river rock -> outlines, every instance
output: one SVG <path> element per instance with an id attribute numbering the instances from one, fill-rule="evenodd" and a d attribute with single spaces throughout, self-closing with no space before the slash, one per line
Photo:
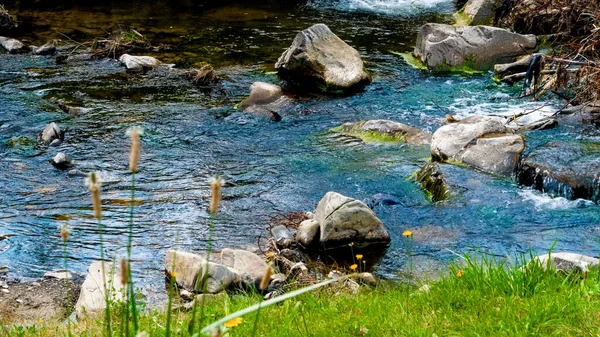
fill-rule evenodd
<path id="1" fill-rule="evenodd" d="M 148 56 L 133 56 L 128 54 L 124 54 L 118 59 L 122 64 L 126 66 L 127 70 L 134 71 L 141 71 L 153 69 L 157 67 L 161 64 L 156 58 Z"/>
<path id="2" fill-rule="evenodd" d="M 362 245 L 373 243 L 390 243 L 390 237 L 383 224 L 369 207 L 362 202 L 358 200 L 346 197 L 336 192 L 329 192 L 320 200 L 314 213 L 314 221 L 318 222 L 320 226 L 320 244 L 326 247 L 333 247 L 347 244 L 353 242 Z"/>
<path id="3" fill-rule="evenodd" d="M 287 248 L 291 246 L 295 240 L 295 235 L 287 226 L 283 225 L 278 225 L 271 228 L 270 231 L 273 238 L 277 244 L 277 247 L 281 249 Z"/>
<path id="4" fill-rule="evenodd" d="M 526 186 L 532 186 L 537 189 L 553 195 L 559 195 L 571 200 L 581 198 L 596 202 L 600 201 L 600 143 L 585 143 L 553 141 L 534 149 L 522 160 L 518 175 L 518 182 Z"/>
<path id="5" fill-rule="evenodd" d="M 338 37 L 324 24 L 317 24 L 298 33 L 292 44 L 281 56 L 275 66 L 280 76 L 293 82 L 304 83 L 315 85 L 324 92 L 331 92 L 346 91 L 360 88 L 371 82 L 371 77 L 364 69 L 364 64 L 358 52 Z"/>
<path id="6" fill-rule="evenodd" d="M 64 133 L 56 123 L 52 122 L 46 126 L 42 132 L 39 137 L 40 141 L 44 143 L 44 145 L 56 146 L 60 144 L 64 139 Z"/>
<path id="7" fill-rule="evenodd" d="M 115 302 L 122 302 L 125 297 L 126 288 L 122 283 L 120 269 L 118 264 L 105 262 L 96 261 L 91 264 L 88 270 L 88 274 L 84 282 L 81 287 L 81 291 L 75 307 L 78 316 L 81 317 L 86 313 L 91 313 L 100 311 L 106 308 L 105 287 L 108 292 L 109 300 Z"/>
<path id="8" fill-rule="evenodd" d="M 57 40 L 53 40 L 49 41 L 45 44 L 39 47 L 35 47 L 32 52 L 37 55 L 50 55 L 55 53 L 56 51 L 56 46 L 58 42 Z"/>
<path id="9" fill-rule="evenodd" d="M 296 240 L 305 247 L 313 246 L 311 245 L 319 241 L 315 241 L 315 240 L 319 234 L 320 226 L 319 222 L 313 219 L 309 219 L 302 222 L 298 228 L 296 235 Z"/>
<path id="10" fill-rule="evenodd" d="M 456 20 L 458 24 L 471 25 L 492 25 L 494 20 L 496 9 L 501 5 L 503 0 L 468 0 L 462 10 L 455 15 Z"/>
<path id="11" fill-rule="evenodd" d="M 46 272 L 43 276 L 43 278 L 47 278 L 64 279 L 72 279 L 72 274 L 69 272 L 65 270 L 61 270 L 63 271 L 55 271 L 51 272 L 51 271 Z"/>
<path id="12" fill-rule="evenodd" d="M 519 55 L 527 54 L 526 50 L 536 47 L 536 37 L 532 35 L 522 35 L 510 32 L 504 29 L 485 26 L 454 26 L 443 24 L 426 23 L 419 31 L 414 52 L 414 56 L 425 64 L 429 69 L 441 71 L 457 68 L 469 68 L 475 70 L 487 70 L 497 63 L 511 61 Z"/>
<path id="13" fill-rule="evenodd" d="M 237 271 L 243 283 L 247 286 L 254 286 L 258 288 L 267 267 L 267 265 L 261 257 L 249 251 L 225 248 L 221 251 L 220 258 L 220 263 Z"/>
<path id="14" fill-rule="evenodd" d="M 370 120 L 351 123 L 344 123 L 339 129 L 342 133 L 346 133 L 352 135 L 357 136 L 365 142 L 404 142 L 417 145 L 429 144 L 432 136 L 418 129 L 404 124 L 389 120 Z"/>
<path id="15" fill-rule="evenodd" d="M 516 61 L 508 63 L 496 64 L 493 68 L 496 78 L 503 80 L 503 78 L 509 75 L 522 72 L 526 72 L 535 54 L 530 54 L 516 60 Z"/>
<path id="16" fill-rule="evenodd" d="M 548 264 L 549 258 L 552 266 L 558 271 L 569 273 L 573 271 L 582 272 L 587 272 L 590 267 L 597 267 L 599 262 L 597 258 L 575 253 L 565 252 L 552 252 L 549 254 L 541 255 L 534 258 L 537 261 L 545 268 Z"/>
<path id="17" fill-rule="evenodd" d="M 456 123 L 449 124 L 441 127 L 433 134 L 430 150 L 434 161 L 454 161 L 461 162 L 486 172 L 503 175 L 510 175 L 516 170 L 520 155 L 525 150 L 525 139 L 520 135 L 509 133 L 502 121 L 496 118 L 485 116 L 473 116 Z"/>
<path id="18" fill-rule="evenodd" d="M 72 159 L 66 154 L 62 152 L 60 152 L 56 154 L 54 158 L 50 160 L 50 163 L 57 168 L 61 170 L 65 170 L 73 166 Z"/>
<path id="19" fill-rule="evenodd" d="M 289 104 L 290 100 L 289 98 L 283 95 L 282 88 L 273 84 L 262 82 L 255 82 L 250 87 L 251 92 L 249 97 L 245 99 L 241 102 L 240 107 L 243 110 L 260 116 L 264 116 L 276 121 L 282 120 L 278 112 L 283 108 Z"/>
<path id="20" fill-rule="evenodd" d="M 29 52 L 31 48 L 25 45 L 21 42 L 15 39 L 0 36 L 0 46 L 1 46 L 5 49 L 11 54 L 18 54 L 25 53 Z"/>
<path id="21" fill-rule="evenodd" d="M 175 281 L 178 286 L 192 292 L 198 291 L 202 291 L 200 283 L 195 283 L 201 281 L 201 275 L 205 275 L 206 263 L 206 259 L 199 255 L 182 251 L 168 250 L 166 254 L 165 265 L 165 271 L 169 277 L 175 277 Z M 207 293 L 217 293 L 227 288 L 235 282 L 240 281 L 240 276 L 237 271 L 231 269 L 224 265 L 212 262 L 208 262 L 208 278 L 206 288 Z"/>

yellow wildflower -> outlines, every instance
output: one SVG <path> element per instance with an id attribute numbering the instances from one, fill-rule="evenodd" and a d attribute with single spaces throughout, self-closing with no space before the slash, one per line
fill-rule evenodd
<path id="1" fill-rule="evenodd" d="M 267 255 L 268 258 L 273 258 L 274 257 L 274 253 L 272 252 L 268 252 Z"/>
<path id="2" fill-rule="evenodd" d="M 461 268 L 457 273 L 457 277 L 459 277 L 459 278 L 463 276 L 464 274 L 464 272 Z"/>
<path id="3" fill-rule="evenodd" d="M 236 317 L 231 320 L 224 323 L 224 326 L 227 328 L 232 328 L 237 326 L 242 323 L 242 318 L 240 317 Z"/>
<path id="4" fill-rule="evenodd" d="M 358 265 L 356 264 L 352 264 L 349 268 L 353 271 L 357 269 Z"/>
<path id="5" fill-rule="evenodd" d="M 402 234 L 403 236 L 408 237 L 412 236 L 413 232 L 409 230 L 405 230 Z"/>
<path id="6" fill-rule="evenodd" d="M 363 258 L 363 255 L 361 254 L 357 254 L 356 257 L 359 261 L 360 260 Z"/>

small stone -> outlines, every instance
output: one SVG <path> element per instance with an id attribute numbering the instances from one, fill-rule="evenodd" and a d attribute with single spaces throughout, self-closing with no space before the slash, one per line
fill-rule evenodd
<path id="1" fill-rule="evenodd" d="M 133 56 L 128 54 L 124 54 L 118 59 L 122 64 L 126 66 L 127 70 L 134 71 L 142 71 L 157 68 L 161 63 L 156 58 L 148 56 Z"/>
<path id="2" fill-rule="evenodd" d="M 53 54 L 56 52 L 56 48 L 57 40 L 53 40 L 49 41 L 45 44 L 39 47 L 34 48 L 33 53 L 37 55 L 48 55 Z"/>
<path id="3" fill-rule="evenodd" d="M 377 285 L 377 281 L 373 274 L 367 272 L 363 272 L 356 275 L 356 280 L 361 283 L 366 285 L 373 286 Z"/>
<path id="4" fill-rule="evenodd" d="M 20 304 L 24 303 L 23 302 L 23 300 L 19 299 L 17 299 L 16 302 Z"/>
<path id="5" fill-rule="evenodd" d="M 38 282 L 32 282 L 31 285 L 33 286 L 37 286 L 35 287 L 40 286 L 42 285 Z"/>
<path id="6" fill-rule="evenodd" d="M 63 270 L 59 271 L 51 272 L 46 272 L 43 277 L 44 278 L 66 279 L 72 279 L 72 276 L 70 272 Z"/>
<path id="7" fill-rule="evenodd" d="M 190 301 L 193 299 L 193 295 L 190 291 L 183 289 L 180 292 L 180 296 L 183 300 Z"/>
<path id="8" fill-rule="evenodd" d="M 64 154 L 66 153 L 58 152 L 54 158 L 50 160 L 51 164 L 57 168 L 61 170 L 64 170 L 68 168 L 73 166 L 72 160 L 68 155 Z"/>
<path id="9" fill-rule="evenodd" d="M 4 287 L 1 291 L 4 293 L 9 293 L 9 290 L 5 288 Z"/>

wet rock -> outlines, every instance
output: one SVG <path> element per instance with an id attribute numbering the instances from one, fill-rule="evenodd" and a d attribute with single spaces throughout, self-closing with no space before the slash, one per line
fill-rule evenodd
<path id="1" fill-rule="evenodd" d="M 318 221 L 311 219 L 302 222 L 298 228 L 296 235 L 296 240 L 305 247 L 313 246 L 313 243 L 318 243 L 318 237 L 320 229 L 320 225 Z M 317 241 L 314 240 L 317 239 Z"/>
<path id="2" fill-rule="evenodd" d="M 56 123 L 52 122 L 46 126 L 42 132 L 39 137 L 40 141 L 45 145 L 55 146 L 59 145 L 64 139 L 64 133 Z"/>
<path id="3" fill-rule="evenodd" d="M 88 177 L 88 174 L 85 173 L 79 170 L 73 169 L 74 170 L 69 170 L 67 174 L 68 174 L 69 177 Z"/>
<path id="4" fill-rule="evenodd" d="M 237 271 L 244 285 L 258 287 L 261 281 L 267 267 L 267 265 L 261 257 L 249 251 L 225 248 L 221 251 L 220 258 L 220 263 Z"/>
<path id="5" fill-rule="evenodd" d="M 526 50 L 536 47 L 536 37 L 532 35 L 523 35 L 512 33 L 503 29 L 485 26 L 456 26 L 429 23 L 422 26 L 418 34 L 414 52 L 414 56 L 422 62 L 431 70 L 444 71 L 456 69 L 489 70 L 494 64 L 509 62 L 519 55 L 527 54 Z"/>
<path id="6" fill-rule="evenodd" d="M 196 85 L 200 87 L 205 87 L 214 84 L 218 83 L 220 79 L 219 78 L 213 68 L 210 64 L 205 64 L 197 69 L 191 69 L 184 72 L 184 76 L 189 80 Z"/>
<path id="7" fill-rule="evenodd" d="M 363 201 L 369 208 L 373 209 L 377 206 L 385 206 L 403 204 L 403 202 L 397 197 L 393 195 L 389 194 L 377 193 L 371 197 L 363 199 Z"/>
<path id="8" fill-rule="evenodd" d="M 526 72 L 530 64 L 532 59 L 535 54 L 531 54 L 524 56 L 513 62 L 507 63 L 498 64 L 494 65 L 493 69 L 496 77 L 503 82 L 505 77 L 516 73 Z"/>
<path id="9" fill-rule="evenodd" d="M 251 92 L 249 97 L 241 102 L 240 107 L 243 111 L 247 111 L 256 115 L 267 117 L 275 121 L 280 121 L 281 117 L 278 112 L 283 108 L 289 104 L 291 100 L 283 94 L 282 88 L 273 84 L 262 82 L 255 82 L 250 87 Z"/>
<path id="10" fill-rule="evenodd" d="M 281 56 L 275 66 L 280 76 L 293 82 L 307 83 L 317 87 L 323 92 L 333 92 L 353 90 L 360 88 L 371 82 L 371 77 L 364 69 L 364 65 L 358 52 L 338 37 L 324 24 L 317 24 L 297 34 L 292 44 Z"/>
<path id="11" fill-rule="evenodd" d="M 433 160 L 440 161 L 460 162 L 489 173 L 504 175 L 510 175 L 515 172 L 519 162 L 520 154 L 525 150 L 525 140 L 521 135 L 511 134 L 500 119 L 484 116 L 473 116 L 456 123 L 449 124 L 441 127 L 433 134 L 432 141 L 430 148 Z"/>
<path id="12" fill-rule="evenodd" d="M 495 17 L 496 9 L 501 5 L 503 0 L 469 0 L 462 9 L 455 16 L 457 23 L 463 25 L 492 25 Z"/>
<path id="13" fill-rule="evenodd" d="M 526 186 L 532 186 L 537 189 L 553 195 L 559 195 L 571 200 L 580 198 L 600 202 L 600 179 L 599 175 L 600 169 L 600 144 L 594 143 L 584 143 L 553 141 L 533 149 L 528 155 L 524 157 L 519 168 L 518 182 Z"/>
<path id="14" fill-rule="evenodd" d="M 81 317 L 87 313 L 91 313 L 100 311 L 106 309 L 106 297 L 105 288 L 107 291 L 109 300 L 115 302 L 122 302 L 125 298 L 126 289 L 122 282 L 119 264 L 97 261 L 92 263 L 88 269 L 88 274 L 84 282 L 81 287 L 81 291 L 75 307 L 78 316 Z"/>
<path id="15" fill-rule="evenodd" d="M 182 251 L 168 250 L 166 254 L 165 265 L 165 271 L 169 277 L 175 277 L 175 281 L 178 286 L 192 292 L 198 291 L 202 291 L 201 284 L 196 282 L 201 282 L 201 275 L 207 275 L 206 291 L 209 293 L 217 293 L 227 288 L 235 282 L 236 283 L 240 280 L 240 276 L 236 271 L 229 268 L 227 266 L 212 262 L 208 262 L 208 272 L 205 272 L 206 266 L 206 259 L 199 255 Z"/>
<path id="16" fill-rule="evenodd" d="M 359 137 L 365 142 L 396 142 L 420 145 L 429 144 L 432 136 L 416 128 L 404 124 L 389 120 L 370 120 L 351 123 L 345 123 L 338 129 L 340 132 L 345 133 Z"/>
<path id="17" fill-rule="evenodd" d="M 0 46 L 4 48 L 6 50 L 11 54 L 18 54 L 25 53 L 29 52 L 32 49 L 21 42 L 15 39 L 0 36 Z"/>
<path id="18" fill-rule="evenodd" d="M 155 58 L 148 56 L 135 56 L 127 54 L 123 54 L 119 59 L 122 64 L 126 66 L 127 70 L 133 71 L 135 72 L 139 71 L 143 71 L 153 69 L 157 67 L 162 63 Z"/>
<path id="19" fill-rule="evenodd" d="M 383 224 L 368 206 L 358 200 L 346 197 L 336 192 L 328 192 L 319 202 L 315 211 L 313 220 L 319 224 L 319 244 L 328 249 L 334 249 L 338 247 L 346 246 L 351 243 L 364 247 L 371 244 L 375 245 L 380 244 L 387 245 L 390 241 L 389 235 Z"/>
<path id="20" fill-rule="evenodd" d="M 39 47 L 35 47 L 32 52 L 37 55 L 51 55 L 55 53 L 56 52 L 56 48 L 58 41 L 56 40 L 53 40 L 49 41 L 45 44 Z"/>
<path id="21" fill-rule="evenodd" d="M 537 261 L 545 268 L 548 264 L 548 260 L 550 259 L 550 263 L 556 270 L 561 272 L 570 273 L 574 271 L 579 272 L 587 272 L 590 267 L 597 267 L 599 262 L 597 258 L 575 253 L 563 252 L 552 253 L 538 256 L 534 258 Z"/>
<path id="22" fill-rule="evenodd" d="M 66 154 L 62 152 L 60 152 L 56 154 L 54 158 L 50 160 L 51 164 L 58 169 L 63 170 L 65 170 L 73 166 L 73 163 L 71 158 Z"/>
<path id="23" fill-rule="evenodd" d="M 415 178 L 415 182 L 420 185 L 422 192 L 423 190 L 432 202 L 436 202 L 446 200 L 450 195 L 447 182 L 446 182 L 440 169 L 438 163 L 428 163 L 421 168 L 416 174 Z"/>

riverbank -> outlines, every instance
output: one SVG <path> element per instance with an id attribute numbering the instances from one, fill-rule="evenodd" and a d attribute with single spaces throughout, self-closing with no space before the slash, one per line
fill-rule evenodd
<path id="1" fill-rule="evenodd" d="M 480 256 L 477 261 L 460 259 L 445 272 L 439 281 L 427 285 L 408 283 L 384 282 L 373 288 L 361 288 L 355 295 L 335 285 L 290 299 L 280 304 L 261 309 L 257 322 L 257 330 L 253 335 L 256 313 L 252 313 L 228 324 L 228 336 L 328 336 L 334 334 L 340 336 L 449 336 L 455 335 L 534 336 L 544 335 L 579 336 L 595 335 L 600 331 L 600 275 L 596 268 L 587 272 L 557 273 L 552 269 L 545 270 L 540 264 L 529 264 L 527 268 L 519 268 L 520 261 L 511 266 L 492 262 Z M 222 296 L 208 302 L 206 325 L 238 310 L 260 302 L 260 296 L 252 293 L 239 293 L 228 296 Z M 0 327 L 5 336 L 67 336 L 66 323 L 41 322 L 23 327 L 16 323 Z M 162 309 L 143 313 L 140 318 L 140 329 L 152 336 L 165 336 L 166 311 Z M 102 336 L 103 323 L 101 319 L 86 318 L 71 326 L 73 335 L 85 337 Z M 174 309 L 172 333 L 177 336 L 186 336 L 191 313 Z M 117 311 L 113 327 L 115 334 L 120 332 L 123 324 Z"/>

